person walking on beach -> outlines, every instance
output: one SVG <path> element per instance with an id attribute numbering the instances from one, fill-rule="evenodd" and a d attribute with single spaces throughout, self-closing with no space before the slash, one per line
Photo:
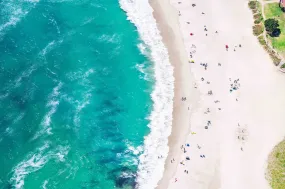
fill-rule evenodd
<path id="1" fill-rule="evenodd" d="M 228 51 L 229 46 L 227 45 L 225 46 L 227 51 Z"/>

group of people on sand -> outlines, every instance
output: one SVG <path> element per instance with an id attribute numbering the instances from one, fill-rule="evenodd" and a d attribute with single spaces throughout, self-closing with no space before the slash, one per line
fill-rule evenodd
<path id="1" fill-rule="evenodd" d="M 239 78 L 232 81 L 229 77 L 231 83 L 230 84 L 230 93 L 239 89 L 240 85 Z M 196 52 L 196 45 L 192 43 L 191 49 L 189 53 L 189 59 L 190 57 L 189 63 L 195 64 L 194 56 Z M 181 145 L 181 149 L 185 155 L 186 155 L 187 151 L 187 148 L 191 147 L 190 146 L 190 144 L 184 144 L 186 145 Z M 180 163 L 183 167 L 187 161 L 190 161 L 190 156 L 186 156 L 186 159 L 185 157 L 186 160 L 183 159 Z M 204 70 L 208 70 L 208 63 L 200 63 Z M 204 127 L 206 130 L 210 128 L 212 124 L 210 120 L 208 120 L 206 126 Z M 204 32 L 206 32 L 206 36 L 208 36 L 209 30 L 209 29 L 205 24 L 204 26 Z M 236 51 L 237 47 L 242 48 L 241 44 L 232 47 L 233 51 Z M 242 134 L 238 136 L 238 140 L 239 140 L 243 141 L 245 138 Z M 227 51 L 231 50 L 228 44 L 225 44 L 225 50 Z M 211 113 L 210 108 L 206 108 L 208 109 L 203 113 L 205 114 L 209 114 Z M 214 94 L 212 90 L 208 90 L 207 94 L 210 96 Z M 200 154 L 200 158 L 204 159 L 207 156 L 204 154 Z M 193 32 L 189 32 L 190 37 L 195 37 Z M 183 102 L 188 100 L 187 99 L 186 97 L 182 97 L 181 99 Z M 220 102 L 219 100 L 215 100 L 213 101 L 215 104 L 219 104 Z M 198 87 L 197 83 L 194 83 L 194 88 L 197 89 Z M 216 66 L 222 66 L 222 63 L 218 62 Z M 197 143 L 197 147 L 200 151 L 201 147 L 198 143 Z M 201 81 L 204 82 L 205 78 L 201 76 Z M 188 170 L 184 169 L 184 173 L 188 174 Z M 197 6 L 194 2 L 192 5 L 193 8 Z M 197 133 L 192 131 L 191 133 L 192 135 L 197 134 Z M 171 159 L 171 163 L 172 163 L 176 160 L 173 159 L 175 158 Z M 187 21 L 186 24 L 190 25 L 190 21 Z M 206 81 L 206 84 L 210 84 L 210 81 Z M 240 147 L 241 151 L 244 151 L 243 147 Z M 182 15 L 180 11 L 179 12 L 179 16 L 181 16 Z M 179 181 L 177 180 L 179 179 L 175 178 L 175 182 Z M 217 35 L 218 31 L 213 32 Z M 218 106 L 218 110 L 221 110 L 220 106 L 219 108 Z M 179 5 L 183 2 L 178 2 Z M 203 11 L 202 14 L 206 14 Z M 238 101 L 237 97 L 235 101 Z M 189 106 L 188 109 L 189 111 Z M 242 132 L 244 131 L 243 129 Z"/>

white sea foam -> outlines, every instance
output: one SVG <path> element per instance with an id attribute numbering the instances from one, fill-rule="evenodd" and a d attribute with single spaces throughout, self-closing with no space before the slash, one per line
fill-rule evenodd
<path id="1" fill-rule="evenodd" d="M 134 155 L 138 155 L 142 153 L 143 151 L 143 147 L 141 146 L 135 147 L 131 145 L 128 143 L 126 144 L 128 149 L 127 148 L 127 152 L 130 152 Z"/>
<path id="2" fill-rule="evenodd" d="M 84 73 L 84 77 L 89 77 L 89 75 L 94 73 L 94 69 L 90 68 L 92 69 L 90 69 L 86 72 Z"/>
<path id="3" fill-rule="evenodd" d="M 8 135 L 11 135 L 13 133 L 14 129 L 10 127 L 8 127 L 5 129 L 5 133 Z"/>
<path id="4" fill-rule="evenodd" d="M 24 180 L 26 176 L 27 175 L 38 170 L 45 164 L 47 160 L 46 156 L 43 156 L 42 154 L 44 150 L 48 148 L 48 145 L 44 144 L 44 146 L 43 146 L 37 150 L 37 152 L 28 155 L 28 156 L 24 161 L 20 162 L 17 166 L 13 168 L 13 175 L 10 181 L 11 182 L 13 183 L 15 188 L 18 189 L 19 189 L 23 188 L 24 184 Z"/>
<path id="5" fill-rule="evenodd" d="M 13 10 L 11 13 L 11 15 L 7 22 L 3 23 L 5 24 L 0 25 L 0 33 L 1 35 L 3 31 L 8 28 L 12 26 L 14 26 L 20 21 L 21 17 L 24 17 L 27 13 L 27 11 L 24 12 L 21 8 L 20 8 Z"/>
<path id="6" fill-rule="evenodd" d="M 21 73 L 16 79 L 13 83 L 14 84 L 13 88 L 15 88 L 19 87 L 22 83 L 23 78 L 27 78 L 28 77 L 37 69 L 36 66 L 37 65 L 33 65 L 31 66 L 26 70 Z"/>
<path id="7" fill-rule="evenodd" d="M 49 21 L 56 27 L 58 35 L 59 34 L 61 33 L 60 30 L 60 29 L 55 19 L 51 18 L 49 18 Z"/>
<path id="8" fill-rule="evenodd" d="M 52 48 L 53 45 L 54 47 L 55 41 L 54 40 L 48 43 L 48 44 L 39 54 L 43 56 L 48 52 L 48 50 Z"/>
<path id="9" fill-rule="evenodd" d="M 124 153 L 124 155 L 123 155 L 126 162 L 123 162 L 126 164 L 130 166 L 131 165 L 138 165 L 139 161 L 138 162 L 137 156 L 141 155 L 143 151 L 143 147 L 141 146 L 135 147 L 132 145 L 127 141 L 126 140 L 127 149 Z M 117 157 L 121 157 L 122 154 L 117 154 Z"/>
<path id="10" fill-rule="evenodd" d="M 38 0 L 24 0 L 25 2 L 38 3 L 40 1 Z"/>
<path id="11" fill-rule="evenodd" d="M 50 147 L 49 142 L 45 142 L 43 146 L 37 149 L 33 152 L 27 155 L 27 156 L 24 160 L 14 167 L 12 171 L 13 173 L 12 177 L 10 181 L 16 189 L 22 189 L 24 186 L 24 181 L 26 177 L 30 174 L 39 170 L 48 162 L 52 159 L 56 161 L 58 160 L 62 162 L 69 151 L 69 147 L 58 146 L 55 150 L 51 150 L 49 149 Z"/>
<path id="12" fill-rule="evenodd" d="M 47 107 L 51 107 L 50 108 L 49 112 L 45 115 L 44 120 L 42 123 L 42 125 L 47 126 L 49 126 L 51 121 L 51 117 L 56 111 L 57 107 L 59 103 L 59 101 L 52 101 L 54 100 L 50 101 L 47 105 Z"/>
<path id="13" fill-rule="evenodd" d="M 148 0 L 120 0 L 121 8 L 126 11 L 128 18 L 137 28 L 141 38 L 150 49 L 150 57 L 154 64 L 154 71 L 155 85 L 154 90 L 151 95 L 153 102 L 153 109 L 149 118 L 151 123 L 149 125 L 150 131 L 149 135 L 145 137 L 143 154 L 139 158 L 140 162 L 138 167 L 137 188 L 142 189 L 151 189 L 156 187 L 158 182 L 162 176 L 164 168 L 164 163 L 169 150 L 167 143 L 168 143 L 168 137 L 171 133 L 172 117 L 173 106 L 174 86 L 173 68 L 170 63 L 166 47 L 164 45 L 155 21 L 152 14 L 153 11 L 148 2 Z"/>
<path id="14" fill-rule="evenodd" d="M 53 88 L 52 92 L 50 93 L 48 98 L 48 102 L 45 106 L 49 108 L 49 110 L 44 117 L 41 123 L 42 128 L 41 129 L 40 131 L 36 133 L 34 137 L 31 139 L 33 140 L 37 139 L 40 136 L 45 133 L 50 134 L 48 135 L 52 134 L 52 128 L 50 127 L 52 115 L 56 112 L 58 106 L 60 101 L 59 100 L 59 96 L 60 92 L 59 91 L 61 88 L 63 84 L 62 82 L 59 82 L 57 86 Z"/>
<path id="15" fill-rule="evenodd" d="M 132 173 L 124 172 L 122 172 L 120 176 L 120 177 L 125 178 L 130 178 L 136 176 Z"/>
<path id="16" fill-rule="evenodd" d="M 10 28 L 16 25 L 21 19 L 27 15 L 29 11 L 35 7 L 35 5 L 40 1 L 38 0 L 32 0 L 18 1 L 2 0 L 4 1 L 0 2 L 0 8 L 1 6 L 0 13 L 1 15 L 5 15 L 3 17 L 4 23 L 0 25 L 0 41 L 2 37 L 3 36 L 4 36 L 6 31 Z M 25 6 L 22 4 L 25 3 Z"/>
<path id="17" fill-rule="evenodd" d="M 57 40 L 59 41 L 52 40 L 54 41 L 49 42 L 43 50 L 41 50 L 39 54 L 40 56 L 44 56 L 58 45 L 62 43 L 64 41 L 62 40 Z"/>
<path id="18" fill-rule="evenodd" d="M 20 86 L 21 86 L 23 79 L 28 78 L 29 78 L 32 73 L 36 70 L 37 70 L 37 65 L 31 65 L 29 68 L 19 74 L 15 79 L 10 82 L 9 81 L 7 85 L 2 87 L 4 90 L 5 91 L 9 91 L 5 93 L 6 94 L 0 95 L 0 100 L 5 98 L 9 96 L 11 91 L 16 88 Z"/>
<path id="19" fill-rule="evenodd" d="M 85 108 L 89 103 L 90 105 L 90 100 L 92 96 L 92 93 L 93 87 L 90 83 L 90 80 L 87 78 L 94 73 L 95 73 L 94 69 L 90 68 L 92 69 L 89 69 L 85 72 L 84 73 L 80 72 L 79 76 L 81 80 L 80 83 L 81 85 L 86 87 L 88 90 L 83 93 L 83 97 L 82 100 L 77 100 L 74 102 L 72 102 L 72 104 L 76 104 L 76 108 L 75 115 L 73 119 L 73 122 L 75 126 L 79 127 L 80 125 L 80 113 L 84 107 Z"/>
<path id="20" fill-rule="evenodd" d="M 89 69 L 85 72 L 84 72 L 80 70 L 79 70 L 75 72 L 67 73 L 67 76 L 70 81 L 81 80 L 82 80 L 82 81 L 87 83 L 88 79 L 88 78 L 91 74 L 96 73 L 96 70 L 95 70 L 91 68 L 92 69 Z"/>
<path id="21" fill-rule="evenodd" d="M 46 185 L 48 184 L 48 180 L 45 180 L 42 186 L 43 189 L 47 189 Z"/>
<path id="22" fill-rule="evenodd" d="M 82 26 L 86 25 L 92 22 L 92 20 L 93 22 L 95 18 L 89 18 L 85 20 L 81 25 Z"/>
<path id="23" fill-rule="evenodd" d="M 149 77 L 150 73 L 149 75 L 149 71 L 146 67 L 144 62 L 143 64 L 137 64 L 136 63 L 135 68 L 141 73 L 143 74 L 139 76 L 139 78 L 147 81 L 149 81 L 152 79 Z"/>
<path id="24" fill-rule="evenodd" d="M 21 120 L 21 118 L 22 120 L 25 114 L 23 111 L 22 113 L 21 113 L 13 120 L 13 124 L 14 124 Z"/>
<path id="25" fill-rule="evenodd" d="M 92 97 L 91 92 L 92 91 L 87 91 L 87 92 L 84 96 L 82 101 L 77 101 L 76 105 L 77 104 L 75 115 L 73 121 L 75 126 L 80 126 L 80 119 L 79 115 L 82 109 L 86 107 L 89 103 L 90 105 L 90 98 Z"/>
<path id="26" fill-rule="evenodd" d="M 62 86 L 62 84 L 60 81 L 57 86 L 53 88 L 53 90 L 51 94 L 49 96 L 49 100 L 46 106 L 50 108 L 50 109 L 46 115 L 45 116 L 42 122 L 42 124 L 44 127 L 48 127 L 49 126 L 51 121 L 51 117 L 56 111 L 57 107 L 59 103 L 59 101 L 57 97 L 58 97 L 60 93 L 59 91 Z"/>
<path id="27" fill-rule="evenodd" d="M 99 38 L 98 36 L 98 41 L 102 42 L 113 43 L 119 43 L 120 41 L 120 36 L 116 34 L 110 35 L 105 34 L 101 35 Z"/>
<path id="28" fill-rule="evenodd" d="M 151 53 L 148 46 L 144 43 L 139 43 L 137 46 L 142 54 L 148 57 L 152 56 L 151 55 Z"/>
<path id="29" fill-rule="evenodd" d="M 0 95 L 0 100 L 1 100 L 9 96 L 9 93 L 4 93 L 6 94 Z"/>

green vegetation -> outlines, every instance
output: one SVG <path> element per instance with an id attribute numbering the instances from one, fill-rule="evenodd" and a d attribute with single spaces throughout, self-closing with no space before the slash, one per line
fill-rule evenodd
<path id="1" fill-rule="evenodd" d="M 271 187 L 274 189 L 284 189 L 285 187 L 285 140 L 284 140 L 275 147 L 271 153 L 268 160 L 268 173 L 269 179 L 268 177 Z M 282 67 L 284 66 L 283 64 Z"/>
<path id="2" fill-rule="evenodd" d="M 256 9 L 257 7 L 257 1 L 250 1 L 248 4 L 250 9 Z"/>
<path id="3" fill-rule="evenodd" d="M 254 14 L 254 23 L 256 24 L 260 24 L 263 20 L 262 14 L 261 13 L 258 13 Z"/>
<path id="4" fill-rule="evenodd" d="M 268 18 L 270 19 L 265 20 L 264 24 L 267 32 L 271 37 L 278 37 L 280 35 L 281 31 L 279 28 L 279 25 L 278 20 L 272 18 Z"/>
<path id="5" fill-rule="evenodd" d="M 253 14 L 257 13 L 257 12 L 261 13 L 261 5 L 258 1 L 254 0 L 250 1 L 249 1 L 248 5 L 251 10 L 252 10 Z"/>
<path id="6" fill-rule="evenodd" d="M 269 39 L 271 43 L 273 48 L 276 48 L 279 52 L 285 51 L 285 14 L 281 9 L 279 6 L 279 3 L 268 3 L 270 4 L 266 4 L 264 9 L 265 13 L 265 17 L 268 19 L 273 19 L 277 20 L 279 25 L 280 31 L 281 32 L 279 36 L 277 37 L 273 37 L 274 35 L 273 33 L 273 36 L 268 36 L 268 40 Z M 277 33 L 275 34 L 278 34 L 278 31 L 276 31 Z"/>
<path id="7" fill-rule="evenodd" d="M 281 60 L 279 57 L 280 56 L 274 52 L 268 44 L 265 39 L 263 33 L 264 33 L 265 25 L 267 26 L 266 29 L 267 33 L 271 35 L 273 37 L 267 36 L 266 39 L 268 38 L 268 41 L 273 44 L 273 45 L 271 46 L 275 47 L 273 41 L 279 39 L 284 35 L 285 37 L 285 32 L 282 31 L 285 30 L 285 27 L 284 27 L 280 29 L 279 24 L 281 28 L 285 22 L 284 18 L 284 23 L 282 22 L 278 19 L 274 17 L 272 11 L 267 11 L 268 15 L 272 15 L 272 19 L 268 19 L 268 20 L 264 22 L 264 19 L 262 13 L 262 5 L 256 0 L 250 0 L 248 4 L 249 8 L 252 10 L 254 19 L 253 34 L 258 37 L 259 42 L 267 52 L 270 56 L 272 60 L 275 65 L 279 65 L 279 64 Z M 284 13 L 280 14 L 280 7 L 278 10 L 278 14 L 283 15 L 283 14 Z M 283 43 L 284 47 L 285 50 L 285 43 Z M 275 11 L 277 11 L 275 8 L 274 10 Z M 280 37 L 275 37 L 275 36 L 279 36 Z M 271 2 L 270 4 L 267 5 L 271 5 Z M 272 3 L 275 4 L 277 3 Z M 271 17 L 266 17 L 269 18 Z M 278 2 L 277 5 L 278 6 Z"/>
<path id="8" fill-rule="evenodd" d="M 263 33 L 264 29 L 263 22 L 262 24 L 263 18 L 263 17 L 261 13 L 261 6 L 259 2 L 255 0 L 253 1 L 249 1 L 248 5 L 249 7 L 252 11 L 254 15 L 254 23 L 255 25 L 253 27 L 253 34 L 256 36 L 258 36 Z"/>

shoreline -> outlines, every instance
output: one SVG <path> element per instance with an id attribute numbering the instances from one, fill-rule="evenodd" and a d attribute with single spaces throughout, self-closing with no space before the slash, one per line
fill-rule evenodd
<path id="1" fill-rule="evenodd" d="M 263 189 L 270 189 L 269 184 L 265 177 L 268 155 L 276 144 L 282 140 L 285 134 L 282 117 L 285 113 L 285 99 L 284 76 L 271 63 L 271 59 L 258 42 L 256 38 L 252 33 L 253 18 L 246 1 L 235 0 L 230 3 L 224 0 L 202 2 L 195 0 L 174 0 L 166 1 L 150 1 L 157 24 L 169 53 L 170 61 L 174 68 L 175 85 L 172 132 L 168 139 L 169 153 L 166 161 L 163 176 L 159 182 L 157 188 L 176 188 L 215 189 L 219 188 L 244 189 L 258 188 Z M 187 54 L 193 51 L 193 44 L 195 48 L 195 64 L 189 64 Z M 238 85 L 238 90 L 230 92 L 231 84 Z M 179 147 L 186 144 L 191 144 L 184 152 Z M 206 72 L 203 67 L 200 63 L 207 63 L 208 67 Z M 206 130 L 204 126 L 210 119 L 211 125 Z M 182 95 L 187 96 L 187 101 L 181 102 Z M 229 45 L 229 50 L 225 51 L 225 44 Z M 198 89 L 194 89 L 193 83 L 197 83 Z M 188 104 L 192 111 L 186 111 Z M 208 107 L 212 112 L 204 112 Z M 171 158 L 175 158 L 175 163 L 171 163 Z M 190 32 L 194 33 L 193 37 L 188 36 Z M 208 91 L 213 91 L 213 95 L 209 95 Z M 189 162 L 184 159 L 190 157 Z M 192 131 L 198 134 L 191 135 Z M 200 157 L 205 154 L 205 158 Z M 183 165 L 178 163 L 182 161 Z"/>
<path id="2" fill-rule="evenodd" d="M 168 2 L 150 0 L 149 2 L 151 6 L 154 10 L 153 15 L 157 22 L 157 26 L 161 34 L 164 43 L 168 50 L 169 59 L 171 63 L 174 68 L 174 76 L 175 80 L 174 85 L 173 116 L 173 122 L 172 131 L 168 139 L 169 152 L 167 157 L 166 162 L 171 162 L 171 159 L 178 159 L 182 153 L 179 149 L 180 144 L 185 142 L 186 138 L 190 131 L 189 124 L 190 116 L 193 108 L 197 102 L 199 97 L 196 90 L 188 90 L 189 86 L 194 88 L 194 79 L 189 69 L 190 68 L 186 54 L 184 44 L 182 38 L 176 38 L 180 36 L 179 23 L 177 22 L 178 16 L 176 16 L 175 10 L 171 6 L 167 6 L 167 11 L 161 8 L 163 4 Z M 169 164 L 169 163 L 165 165 L 164 170 L 163 180 L 160 180 L 157 188 L 166 189 L 169 183 L 166 181 L 171 179 L 176 169 L 175 167 L 178 165 L 178 161 L 174 161 L 174 163 Z M 169 17 L 165 14 L 169 11 L 174 13 Z M 182 97 L 186 97 L 188 99 L 185 101 L 181 101 Z M 181 132 L 182 129 L 185 133 Z"/>

